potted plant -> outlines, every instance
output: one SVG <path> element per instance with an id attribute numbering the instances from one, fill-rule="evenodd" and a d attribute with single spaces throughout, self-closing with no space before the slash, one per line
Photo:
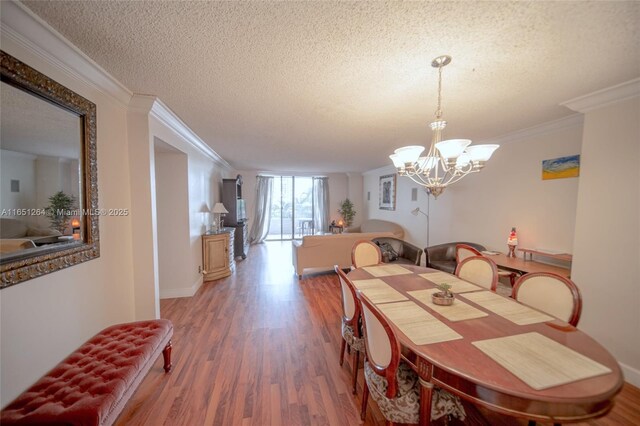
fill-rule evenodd
<path id="1" fill-rule="evenodd" d="M 439 291 L 432 294 L 432 300 L 434 304 L 448 306 L 452 304 L 454 300 L 454 294 L 450 291 L 451 285 L 444 283 L 442 284 L 436 284 L 436 287 Z"/>
<path id="2" fill-rule="evenodd" d="M 352 226 L 354 218 L 356 214 L 353 203 L 347 198 L 340 203 L 340 207 L 338 210 L 338 212 L 342 217 L 344 221 L 344 226 L 348 228 L 348 227 Z"/>
<path id="3" fill-rule="evenodd" d="M 76 198 L 72 195 L 68 195 L 62 191 L 59 191 L 50 197 L 49 198 L 49 203 L 45 208 L 45 214 L 49 219 L 51 223 L 51 227 L 57 230 L 63 235 L 68 226 L 71 219 L 74 215 L 76 207 Z"/>

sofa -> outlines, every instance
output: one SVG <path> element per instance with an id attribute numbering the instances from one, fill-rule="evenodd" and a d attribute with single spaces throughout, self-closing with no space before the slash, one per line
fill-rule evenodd
<path id="1" fill-rule="evenodd" d="M 395 223 L 383 220 L 375 219 L 365 220 L 359 227 L 351 227 L 346 229 L 345 233 L 364 233 L 387 232 L 391 232 L 395 238 L 402 239 L 404 236 L 404 229 L 399 225 Z"/>
<path id="2" fill-rule="evenodd" d="M 454 273 L 457 265 L 456 260 L 456 246 L 459 244 L 465 244 L 473 247 L 480 251 L 486 250 L 486 248 L 479 244 L 467 242 L 452 242 L 450 243 L 446 243 L 425 248 L 426 266 L 430 268 L 438 269 L 452 274 Z"/>
<path id="3" fill-rule="evenodd" d="M 352 228 L 347 232 L 340 234 L 316 235 L 305 236 L 300 240 L 293 240 L 292 245 L 292 260 L 295 271 L 300 279 L 306 269 L 331 270 L 336 264 L 341 268 L 349 268 L 351 264 L 351 251 L 355 242 L 362 240 L 372 240 L 379 237 L 393 237 L 402 238 L 405 234 L 401 226 L 392 222 L 377 220 L 366 221 L 358 228 Z M 363 232 L 353 232 L 359 229 Z"/>
<path id="4" fill-rule="evenodd" d="M 23 220 L 12 218 L 0 218 L 0 252 L 4 253 L 8 253 L 13 251 L 22 250 L 35 247 L 38 240 L 47 239 L 53 236 L 58 236 L 62 235 L 59 231 L 46 228 L 39 228 L 26 224 Z"/>
<path id="5" fill-rule="evenodd" d="M 383 249 L 382 251 L 382 259 L 384 263 L 394 263 L 420 265 L 423 249 L 417 247 L 403 240 L 391 237 L 381 237 L 371 240 L 379 246 L 387 244 L 391 247 L 397 256 L 397 258 L 391 261 Z"/>

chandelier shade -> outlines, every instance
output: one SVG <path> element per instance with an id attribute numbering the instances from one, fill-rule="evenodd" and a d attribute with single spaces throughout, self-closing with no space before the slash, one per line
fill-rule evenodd
<path id="1" fill-rule="evenodd" d="M 408 177 L 420 185 L 426 188 L 428 192 L 436 197 L 442 193 L 447 186 L 456 182 L 471 173 L 480 171 L 485 165 L 499 145 L 480 145 L 470 146 L 472 141 L 468 139 L 458 139 L 442 140 L 442 134 L 448 122 L 442 120 L 441 99 L 442 77 L 442 68 L 451 62 L 451 57 L 447 55 L 436 57 L 432 62 L 432 66 L 438 69 L 439 74 L 438 83 L 438 99 L 435 120 L 429 125 L 433 133 L 430 147 L 426 155 L 420 156 L 425 151 L 424 147 L 415 145 L 398 148 L 389 157 L 392 161 L 399 175 Z"/>

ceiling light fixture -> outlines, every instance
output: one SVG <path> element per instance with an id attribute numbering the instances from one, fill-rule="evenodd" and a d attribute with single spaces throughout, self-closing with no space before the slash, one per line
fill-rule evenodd
<path id="1" fill-rule="evenodd" d="M 442 76 L 442 68 L 451 63 L 451 56 L 443 55 L 434 59 L 431 64 L 434 68 L 438 68 L 439 77 L 438 84 L 438 100 L 435 115 L 436 120 L 430 124 L 433 134 L 431 145 L 427 155 L 419 156 L 426 149 L 421 146 L 408 146 L 396 149 L 390 157 L 399 175 L 408 177 L 418 184 L 426 188 L 435 198 L 442 193 L 447 186 L 458 181 L 467 175 L 481 170 L 499 145 L 481 145 L 469 146 L 472 140 L 464 139 L 454 139 L 442 141 L 442 133 L 447 123 L 442 119 L 441 100 Z"/>

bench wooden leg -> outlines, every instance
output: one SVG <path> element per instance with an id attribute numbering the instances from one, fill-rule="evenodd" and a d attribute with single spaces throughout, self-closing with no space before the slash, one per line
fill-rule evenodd
<path id="1" fill-rule="evenodd" d="M 166 373 L 170 371 L 172 367 L 171 360 L 172 342 L 170 340 L 165 347 L 163 351 L 164 366 L 163 367 Z"/>

